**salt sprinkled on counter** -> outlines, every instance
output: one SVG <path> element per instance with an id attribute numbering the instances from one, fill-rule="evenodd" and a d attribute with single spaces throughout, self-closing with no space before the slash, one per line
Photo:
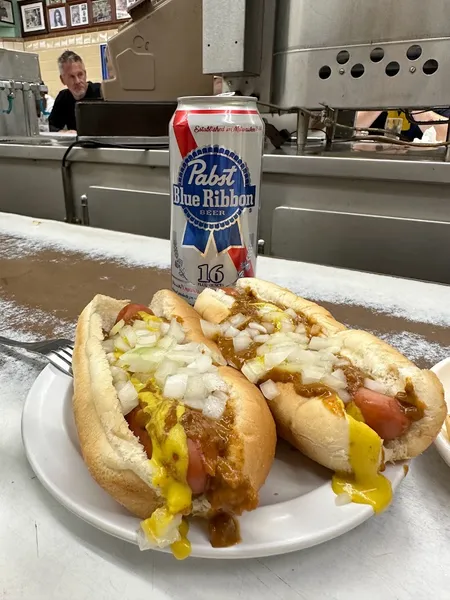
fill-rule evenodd
<path id="1" fill-rule="evenodd" d="M 20 349 L 0 346 L 0 387 L 3 407 L 7 406 L 10 401 L 15 406 L 19 403 L 21 405 L 38 373 L 48 364 L 44 357 L 33 355 Z M 73 338 L 75 324 L 65 322 L 40 310 L 21 306 L 14 302 L 0 300 L 0 313 L 3 317 L 0 332 L 2 336 L 21 341 L 39 341 L 39 336 L 24 332 L 23 328 L 34 324 L 39 325 L 45 324 L 52 325 L 53 336 Z"/>
<path id="2" fill-rule="evenodd" d="M 431 342 L 421 335 L 409 332 L 393 333 L 381 333 L 377 331 L 370 331 L 375 335 L 395 348 L 410 360 L 414 362 L 420 361 L 421 359 L 426 358 L 428 364 L 436 364 L 450 355 L 450 346 L 442 346 L 435 342 Z"/>
<path id="3" fill-rule="evenodd" d="M 258 258 L 257 276 L 289 288 L 293 291 L 314 301 L 363 306 L 382 313 L 414 321 L 445 326 L 450 326 L 450 287 L 441 285 L 353 271 L 265 257 Z M 170 246 L 169 241 L 43 220 L 34 220 L 28 217 L 6 214 L 0 214 L 0 233 L 16 236 L 17 242 L 6 248 L 1 248 L 0 253 L 11 258 L 29 255 L 40 249 L 50 248 L 83 253 L 92 258 L 106 259 L 137 266 L 167 268 L 170 264 Z"/>
<path id="4" fill-rule="evenodd" d="M 137 266 L 153 266 L 163 268 L 168 268 L 170 263 L 169 242 L 165 240 L 81 226 L 46 220 L 36 219 L 10 214 L 0 213 L 0 233 L 17 238 L 8 248 L 3 245 L 0 249 L 0 255 L 9 258 L 21 258 L 35 253 L 40 250 L 51 249 L 75 252 L 81 252 L 91 258 L 106 259 Z M 151 252 L 147 249 L 151 243 Z"/>

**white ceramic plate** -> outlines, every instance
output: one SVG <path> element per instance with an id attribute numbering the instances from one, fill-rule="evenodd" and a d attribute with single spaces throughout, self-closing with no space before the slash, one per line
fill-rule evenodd
<path id="1" fill-rule="evenodd" d="M 240 520 L 242 543 L 231 548 L 215 549 L 210 546 L 204 522 L 197 520 L 192 523 L 189 536 L 192 544 L 192 556 L 208 558 L 224 558 L 233 559 L 259 557 L 280 554 L 313 546 L 341 535 L 365 521 L 374 514 L 368 505 L 350 504 L 337 507 L 330 483 L 332 474 L 287 445 L 280 443 L 272 470 L 260 494 L 260 508 L 244 515 Z M 81 456 L 71 408 L 72 380 L 49 365 L 41 373 L 32 387 L 25 402 L 22 419 L 22 435 L 27 457 L 35 473 L 47 490 L 65 507 L 92 525 L 114 536 L 137 544 L 136 532 L 140 521 L 131 515 L 98 486 L 90 476 Z M 404 477 L 403 465 L 388 466 L 385 472 L 395 489 Z"/>
<path id="2" fill-rule="evenodd" d="M 450 358 L 447 358 L 435 365 L 431 370 L 436 374 L 443 384 L 447 405 L 450 412 Z M 445 423 L 435 442 L 438 451 L 446 463 L 450 466 L 450 441 L 447 434 Z"/>

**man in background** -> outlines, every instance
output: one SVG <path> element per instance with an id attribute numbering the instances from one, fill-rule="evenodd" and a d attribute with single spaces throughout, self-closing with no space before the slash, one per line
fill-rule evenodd
<path id="1" fill-rule="evenodd" d="M 67 130 L 70 132 L 76 132 L 75 106 L 77 101 L 84 100 L 102 100 L 101 84 L 88 81 L 85 67 L 81 57 L 72 51 L 67 50 L 59 57 L 57 62 L 60 74 L 60 80 L 68 88 L 61 91 L 56 98 L 54 105 L 49 118 L 49 123 L 50 131 L 58 131 Z"/>

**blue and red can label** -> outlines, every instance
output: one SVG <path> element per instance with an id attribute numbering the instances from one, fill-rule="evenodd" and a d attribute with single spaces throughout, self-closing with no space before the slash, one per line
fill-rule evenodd
<path id="1" fill-rule="evenodd" d="M 172 267 L 172 288 L 192 304 L 204 287 L 223 287 L 233 285 L 239 277 L 254 275 L 256 258 L 259 199 L 264 128 L 254 101 L 236 98 L 213 97 L 206 99 L 187 99 L 185 103 L 181 102 L 172 120 L 170 135 L 170 160 L 172 214 L 171 225 Z"/>

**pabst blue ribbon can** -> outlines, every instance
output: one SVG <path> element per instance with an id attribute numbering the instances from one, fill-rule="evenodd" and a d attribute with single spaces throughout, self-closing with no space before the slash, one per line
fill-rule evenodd
<path id="1" fill-rule="evenodd" d="M 172 265 L 172 286 L 174 291 L 193 304 L 198 294 L 206 287 L 231 287 L 239 277 L 254 276 L 257 250 L 257 234 L 264 128 L 254 97 L 181 97 L 170 126 L 171 230 Z"/>

